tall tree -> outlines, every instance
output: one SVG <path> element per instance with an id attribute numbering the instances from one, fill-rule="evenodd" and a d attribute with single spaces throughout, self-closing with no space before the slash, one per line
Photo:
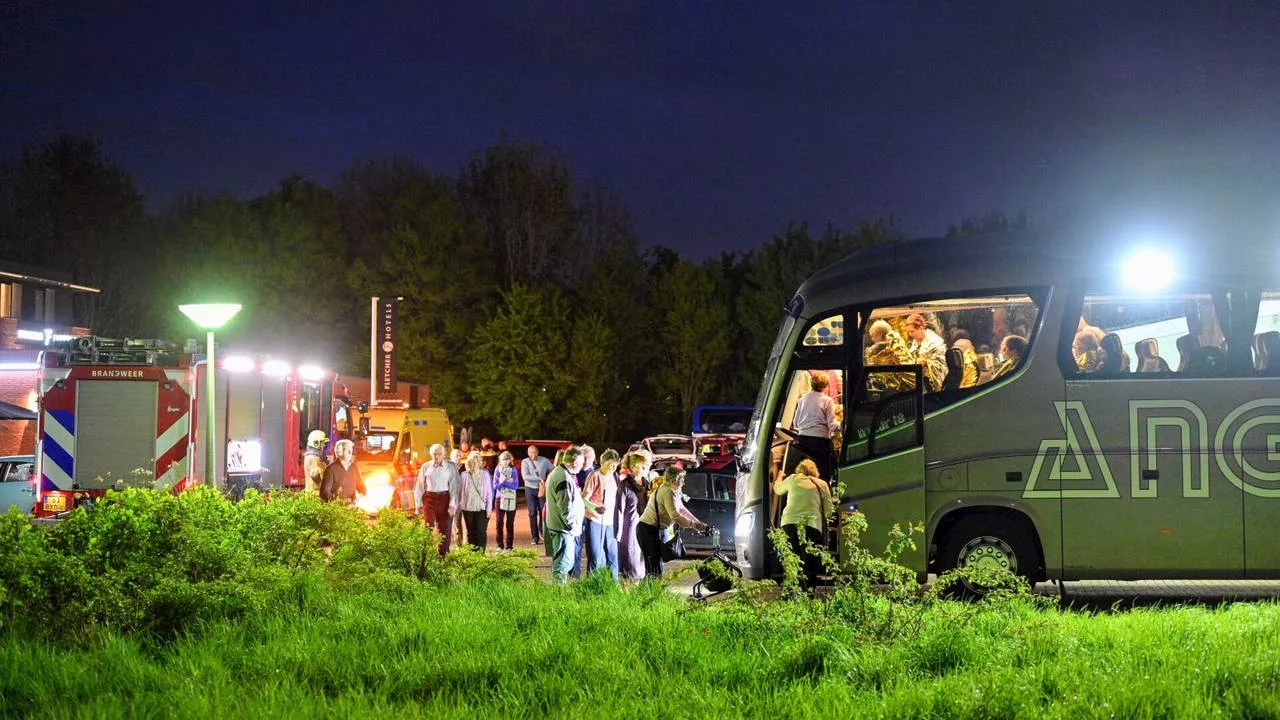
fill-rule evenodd
<path id="1" fill-rule="evenodd" d="M 403 378 L 431 385 L 433 403 L 447 407 L 454 419 L 467 423 L 477 420 L 465 360 L 474 342 L 474 330 L 498 300 L 500 287 L 492 278 L 493 259 L 486 253 L 480 227 L 462 216 L 453 180 L 397 160 L 360 164 L 345 172 L 339 182 L 339 210 L 349 230 L 352 253 L 351 290 L 366 303 L 369 296 L 400 296 L 400 369 Z M 355 355 L 369 352 L 364 346 Z"/>
<path id="2" fill-rule="evenodd" d="M 58 269 L 71 274 L 78 283 L 100 289 L 102 293 L 79 293 L 74 296 L 76 321 L 106 335 L 136 335 L 141 329 L 137 320 L 146 297 L 143 288 L 148 277 L 147 255 L 141 246 L 145 203 L 127 172 L 104 157 L 99 141 L 91 137 L 63 135 L 38 147 L 24 147 L 18 160 L 4 176 L 9 188 L 4 191 L 8 230 L 4 232 L 5 252 L 12 260 Z"/>
<path id="3" fill-rule="evenodd" d="M 728 309 L 723 300 L 717 296 L 714 280 L 705 267 L 699 267 L 686 260 L 679 260 L 661 282 L 661 303 L 664 313 L 664 325 L 659 335 L 662 341 L 657 369 L 659 386 L 674 397 L 679 414 L 678 420 L 668 415 L 668 423 L 677 422 L 680 428 L 691 418 L 693 409 L 705 399 L 715 385 L 716 374 L 721 371 L 729 355 Z"/>
<path id="4" fill-rule="evenodd" d="M 494 315 L 476 329 L 474 342 L 467 357 L 477 412 L 493 421 L 500 433 L 509 437 L 528 438 L 545 432 L 566 430 L 566 421 L 556 411 L 577 400 L 570 393 L 567 365 L 569 343 L 574 335 L 570 322 L 571 313 L 567 298 L 555 286 L 534 290 L 517 284 L 506 292 Z"/>
<path id="5" fill-rule="evenodd" d="M 504 285 L 508 287 L 518 283 L 534 286 L 547 282 L 568 283 L 575 242 L 575 223 L 577 215 L 573 199 L 573 180 L 568 165 L 544 144 L 514 141 L 497 145 L 476 156 L 462 169 L 458 184 L 461 202 L 467 217 L 481 224 L 489 253 L 498 263 Z"/>
<path id="6" fill-rule="evenodd" d="M 560 415 L 570 436 L 598 443 L 614 438 L 610 433 L 618 424 L 617 413 L 623 411 L 620 400 L 624 397 L 625 383 L 620 382 L 615 370 L 617 363 L 617 348 L 615 332 L 598 314 L 590 313 L 578 317 L 572 321 L 566 364 L 568 397 Z"/>

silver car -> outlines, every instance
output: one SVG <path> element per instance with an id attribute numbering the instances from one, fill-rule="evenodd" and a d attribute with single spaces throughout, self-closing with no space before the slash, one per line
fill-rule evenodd
<path id="1" fill-rule="evenodd" d="M 34 485 L 33 481 L 34 459 L 32 455 L 0 457 L 0 512 L 7 513 L 15 506 L 23 514 L 30 514 L 34 503 Z"/>

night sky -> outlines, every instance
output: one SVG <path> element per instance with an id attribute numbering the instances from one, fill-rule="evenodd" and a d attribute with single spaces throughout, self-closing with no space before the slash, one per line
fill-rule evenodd
<path id="1" fill-rule="evenodd" d="M 1231 223 L 1280 230 L 1280 2 L 921 3 L 900 2 L 764 3 L 219 2 L 197 11 L 174 3 L 61 2 L 40 0 L 0 8 L 0 150 L 7 156 L 62 132 L 95 133 L 159 211 L 183 191 L 202 189 L 251 197 L 293 172 L 327 183 L 355 159 L 400 153 L 451 175 L 471 154 L 507 137 L 543 140 L 566 156 L 580 181 L 603 180 L 621 192 L 644 245 L 665 244 L 697 256 L 758 246 L 795 219 L 847 228 L 860 219 L 893 214 L 910 235 L 941 233 L 958 216 L 996 209 L 1044 220 L 1085 215 L 1104 218 L 1127 231 L 1176 232 Z"/>

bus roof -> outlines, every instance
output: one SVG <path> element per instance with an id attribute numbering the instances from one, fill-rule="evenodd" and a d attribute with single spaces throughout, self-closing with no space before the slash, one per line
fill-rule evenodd
<path id="1" fill-rule="evenodd" d="M 1076 277 L 1119 275 L 1119 269 L 1129 252 L 1139 247 L 1152 248 L 1169 253 L 1181 277 L 1224 278 L 1257 277 L 1273 278 L 1280 273 L 1280 261 L 1271 250 L 1260 244 L 1235 247 L 1230 243 L 1130 244 L 1090 233 L 1045 232 L 1041 231 L 933 238 L 881 243 L 856 252 L 815 273 L 796 291 L 805 304 L 800 315 L 844 305 L 926 293 L 1057 285 Z"/>

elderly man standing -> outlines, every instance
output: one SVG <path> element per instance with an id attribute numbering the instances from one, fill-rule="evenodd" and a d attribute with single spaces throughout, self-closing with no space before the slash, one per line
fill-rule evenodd
<path id="1" fill-rule="evenodd" d="M 335 460 L 326 467 L 322 476 L 320 488 L 321 498 L 326 501 L 340 499 L 348 503 L 354 502 L 357 494 L 364 494 L 365 488 L 359 469 L 353 459 L 354 443 L 350 440 L 345 439 L 337 441 L 334 448 Z"/>
<path id="2" fill-rule="evenodd" d="M 450 531 L 452 518 L 457 511 L 461 490 L 461 478 L 457 465 L 445 458 L 445 450 L 441 444 L 433 444 L 429 451 L 431 459 L 420 467 L 415 484 L 415 505 L 423 512 L 425 526 L 434 528 L 442 537 L 439 551 L 442 556 L 449 551 L 451 543 Z"/>
<path id="3" fill-rule="evenodd" d="M 527 451 L 528 457 L 521 462 L 520 475 L 523 479 L 525 490 L 532 545 L 537 546 L 543 543 L 542 512 L 542 504 L 543 498 L 539 496 L 540 485 L 546 481 L 553 469 L 551 463 L 544 457 L 540 457 L 538 448 L 534 445 L 529 445 Z"/>
<path id="4" fill-rule="evenodd" d="M 547 509 L 546 530 L 551 541 L 552 569 L 552 579 L 558 585 L 564 585 L 574 562 L 573 554 L 582 531 L 585 509 L 585 505 L 575 475 L 582 470 L 583 458 L 579 449 L 570 447 L 564 452 L 560 466 L 556 467 L 548 478 L 546 491 Z"/>

